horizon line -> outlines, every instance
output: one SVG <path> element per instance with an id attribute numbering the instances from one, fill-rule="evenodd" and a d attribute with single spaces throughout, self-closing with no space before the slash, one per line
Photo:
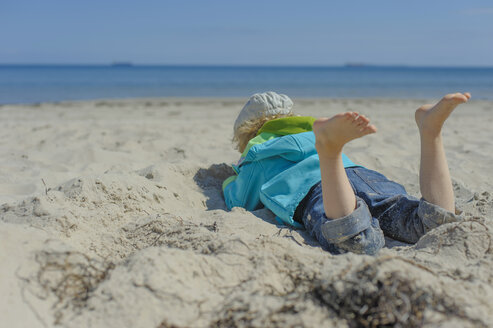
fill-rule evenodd
<path id="1" fill-rule="evenodd" d="M 67 67 L 71 66 L 90 67 L 109 67 L 120 68 L 143 67 L 175 67 L 179 68 L 190 67 L 204 68 L 206 67 L 215 68 L 213 67 L 222 68 L 363 68 L 367 67 L 384 68 L 386 67 L 391 68 L 493 68 L 493 65 L 424 65 L 402 64 L 377 64 L 354 62 L 350 62 L 342 64 L 206 64 L 189 64 L 183 63 L 175 64 L 153 63 L 136 63 L 129 61 L 124 61 L 120 62 L 116 61 L 111 63 L 34 63 L 0 63 L 0 67 L 41 66 L 52 66 Z"/>

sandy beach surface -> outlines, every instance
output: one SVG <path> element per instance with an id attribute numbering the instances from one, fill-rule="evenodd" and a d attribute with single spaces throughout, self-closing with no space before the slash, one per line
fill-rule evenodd
<path id="1" fill-rule="evenodd" d="M 457 109 L 446 124 L 443 134 L 458 206 L 463 212 L 464 221 L 444 225 L 423 236 L 415 246 L 390 240 L 376 257 L 347 254 L 334 256 L 324 251 L 303 231 L 277 225 L 272 214 L 266 209 L 249 212 L 239 208 L 227 212 L 221 193 L 221 182 L 232 173 L 230 166 L 240 156 L 231 146 L 232 123 L 246 99 L 166 99 L 113 100 L 29 105 L 4 105 L 0 107 L 0 302 L 0 327 L 294 327 L 348 327 L 385 325 L 444 327 L 493 327 L 493 172 L 493 102 L 472 100 Z M 439 100 L 345 99 L 295 99 L 295 111 L 302 115 L 329 116 L 341 111 L 355 110 L 368 115 L 379 129 L 378 133 L 352 142 L 344 152 L 355 162 L 379 171 L 404 185 L 411 194 L 419 197 L 419 137 L 414 121 L 414 111 L 419 105 Z"/>

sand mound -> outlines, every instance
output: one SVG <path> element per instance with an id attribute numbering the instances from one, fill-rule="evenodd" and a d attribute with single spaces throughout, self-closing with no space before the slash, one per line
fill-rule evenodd
<path id="1" fill-rule="evenodd" d="M 492 220 L 471 217 L 462 222 L 443 225 L 423 237 L 416 245 L 384 250 L 377 258 L 349 254 L 333 257 L 317 248 L 302 245 L 312 242 L 307 236 L 271 225 L 265 212 L 246 212 L 202 211 L 185 218 L 186 208 L 176 195 L 180 191 L 176 186 L 159 184 L 159 173 L 148 168 L 135 172 L 108 173 L 98 177 L 78 177 L 40 195 L 13 205 L 3 205 L 1 211 L 3 224 L 21 224 L 49 231 L 49 236 L 63 242 L 34 252 L 34 262 L 23 276 L 23 293 L 50 302 L 54 320 L 46 322 L 73 327 L 94 325 L 109 327 L 128 326 L 137 327 L 160 326 L 164 327 L 217 326 L 221 327 L 316 326 L 329 322 L 350 327 L 389 325 L 418 327 L 431 322 L 458 322 L 466 326 L 487 326 L 488 315 L 485 306 L 493 294 Z M 196 172 L 175 179 L 193 179 L 202 189 L 219 191 L 218 178 L 206 172 L 215 172 L 216 168 L 199 168 Z M 264 227 L 256 227 L 261 221 L 254 214 L 265 218 Z M 244 226 L 240 232 L 234 227 L 240 223 Z"/>

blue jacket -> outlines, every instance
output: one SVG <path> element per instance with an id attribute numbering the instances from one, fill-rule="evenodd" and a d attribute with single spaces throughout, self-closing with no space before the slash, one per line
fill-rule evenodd
<path id="1" fill-rule="evenodd" d="M 315 148 L 315 137 L 312 131 L 288 135 L 274 138 L 263 143 L 252 146 L 239 165 L 233 167 L 238 175 L 234 178 L 226 180 L 223 189 L 225 201 L 228 208 L 242 207 L 248 210 L 254 210 L 259 208 L 263 205 L 269 209 L 283 222 L 298 228 L 302 227 L 299 223 L 293 220 L 293 216 L 298 205 L 308 193 L 312 186 L 321 180 L 319 158 Z M 344 167 L 357 166 L 343 154 L 343 161 Z"/>

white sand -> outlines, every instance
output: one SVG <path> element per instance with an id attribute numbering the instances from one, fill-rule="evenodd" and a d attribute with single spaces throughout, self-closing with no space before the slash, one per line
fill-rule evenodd
<path id="1" fill-rule="evenodd" d="M 247 212 L 241 209 L 226 212 L 221 193 L 221 182 L 230 172 L 228 165 L 236 161 L 238 155 L 231 147 L 232 124 L 244 100 L 198 99 L 100 101 L 0 107 L 0 205 L 0 327 L 50 327 L 58 324 L 65 327 L 143 327 L 270 326 L 345 327 L 350 320 L 390 322 L 443 327 L 470 327 L 493 326 L 493 197 L 491 193 L 493 186 L 493 102 L 472 101 L 455 111 L 445 127 L 444 136 L 458 204 L 464 211 L 465 222 L 444 225 L 428 233 L 413 247 L 389 241 L 389 246 L 374 257 L 349 254 L 333 256 L 319 248 L 316 242 L 303 232 L 277 226 L 271 213 L 266 210 Z M 379 128 L 379 133 L 349 144 L 345 152 L 356 162 L 377 170 L 405 185 L 411 194 L 418 196 L 419 142 L 413 119 L 414 109 L 426 101 L 365 99 L 359 100 L 315 100 L 295 100 L 295 108 L 301 115 L 326 116 L 350 109 L 367 114 Z"/>

